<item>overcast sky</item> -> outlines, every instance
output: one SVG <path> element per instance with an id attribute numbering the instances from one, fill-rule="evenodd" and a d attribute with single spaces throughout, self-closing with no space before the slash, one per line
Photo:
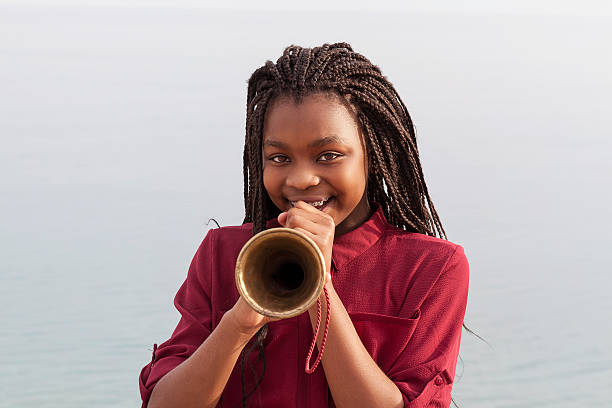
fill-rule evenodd
<path id="1" fill-rule="evenodd" d="M 402 2 L 394 0 L 378 0 L 374 2 L 369 0 L 342 0 L 330 2 L 329 0 L 313 0 L 298 2 L 291 2 L 280 0 L 269 0 L 257 2 L 255 6 L 252 0 L 236 0 L 228 2 L 205 0 L 0 0 L 0 4 L 63 5 L 101 5 L 130 7 L 153 6 L 243 9 L 279 9 L 294 10 L 300 9 L 353 10 L 373 10 L 388 11 L 393 10 L 431 12 L 474 12 L 520 14 L 560 14 L 579 15 L 612 16 L 612 3 L 608 0 L 457 0 L 420 1 Z"/>

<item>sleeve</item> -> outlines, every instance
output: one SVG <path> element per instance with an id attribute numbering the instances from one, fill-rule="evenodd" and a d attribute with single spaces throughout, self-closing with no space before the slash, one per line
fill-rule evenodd
<path id="1" fill-rule="evenodd" d="M 469 266 L 462 247 L 458 245 L 454 252 L 448 259 L 439 276 L 425 297 L 415 317 L 418 321 L 411 336 L 405 347 L 387 374 L 402 392 L 405 408 L 442 407 L 449 408 L 451 401 L 451 392 L 460 344 L 462 325 L 467 303 L 469 272 Z"/>
<path id="2" fill-rule="evenodd" d="M 159 379 L 191 356 L 202 343 L 211 334 L 211 288 L 210 282 L 213 230 L 210 230 L 199 247 L 190 265 L 186 279 L 179 289 L 174 299 L 174 305 L 181 315 L 179 323 L 168 340 L 158 346 L 155 343 L 151 362 L 142 369 L 139 378 L 139 385 L 142 401 L 142 408 L 146 407 L 154 387 Z"/>

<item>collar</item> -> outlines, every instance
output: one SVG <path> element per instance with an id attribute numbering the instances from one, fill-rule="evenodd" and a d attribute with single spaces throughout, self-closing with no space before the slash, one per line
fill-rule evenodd
<path id="1" fill-rule="evenodd" d="M 363 253 L 376 243 L 382 235 L 388 224 L 381 206 L 377 202 L 372 205 L 375 210 L 369 219 L 355 229 L 344 234 L 335 237 L 332 252 L 332 266 L 337 270 L 341 268 L 349 262 Z M 276 219 L 272 219 L 267 222 L 267 228 L 282 227 Z"/>
<path id="2" fill-rule="evenodd" d="M 332 263 L 336 270 L 341 268 L 353 259 L 359 256 L 365 252 L 379 240 L 388 224 L 381 206 L 376 203 L 372 205 L 375 209 L 371 217 L 357 228 L 342 235 L 335 237 L 332 252 Z"/>

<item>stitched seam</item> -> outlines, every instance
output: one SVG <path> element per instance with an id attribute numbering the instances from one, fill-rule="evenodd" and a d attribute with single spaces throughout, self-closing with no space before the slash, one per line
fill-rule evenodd
<path id="1" fill-rule="evenodd" d="M 427 299 L 431 291 L 435 286 L 437 282 L 447 270 L 447 266 L 448 266 L 450 261 L 454 258 L 459 246 L 457 245 L 456 244 L 453 253 L 447 259 L 441 269 L 441 271 L 431 285 L 427 291 L 424 295 L 421 301 L 417 306 L 419 310 L 422 306 L 423 302 Z"/>

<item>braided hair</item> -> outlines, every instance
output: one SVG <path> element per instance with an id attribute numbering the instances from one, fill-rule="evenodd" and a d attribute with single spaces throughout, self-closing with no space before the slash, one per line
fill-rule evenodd
<path id="1" fill-rule="evenodd" d="M 304 48 L 294 45 L 287 47 L 276 63 L 269 61 L 253 73 L 248 82 L 245 147 L 243 157 L 245 216 L 244 222 L 253 222 L 253 234 L 265 229 L 266 220 L 278 216 L 280 211 L 269 198 L 263 183 L 262 150 L 264 119 L 271 102 L 279 96 L 291 96 L 298 102 L 310 94 L 321 93 L 339 96 L 356 109 L 358 121 L 363 133 L 370 169 L 368 180 L 368 200 L 380 204 L 389 223 L 405 230 L 446 238 L 445 233 L 428 192 L 419 158 L 414 127 L 408 112 L 394 87 L 382 74 L 380 69 L 346 43 L 335 43 L 313 48 Z"/>
<path id="2" fill-rule="evenodd" d="M 275 99 L 281 97 L 291 97 L 298 103 L 310 94 L 325 94 L 335 97 L 354 109 L 362 132 L 370 168 L 367 185 L 368 201 L 380 204 L 389 223 L 408 231 L 447 238 L 428 192 L 419 158 L 414 126 L 407 110 L 394 87 L 382 74 L 380 69 L 346 43 L 335 43 L 313 48 L 305 48 L 293 45 L 287 47 L 276 63 L 268 61 L 252 74 L 248 82 L 245 143 L 243 157 L 245 215 L 244 222 L 253 222 L 253 235 L 265 229 L 267 220 L 278 216 L 280 211 L 271 200 L 263 184 L 262 150 L 264 121 L 267 110 Z M 264 326 L 257 335 L 253 345 L 241 353 L 242 406 L 246 408 L 246 402 L 261 382 L 265 371 L 265 356 L 263 352 L 263 340 L 268 327 Z M 248 392 L 245 385 L 245 359 L 256 347 L 259 351 L 259 357 L 263 362 L 263 370 L 252 389 Z"/>

